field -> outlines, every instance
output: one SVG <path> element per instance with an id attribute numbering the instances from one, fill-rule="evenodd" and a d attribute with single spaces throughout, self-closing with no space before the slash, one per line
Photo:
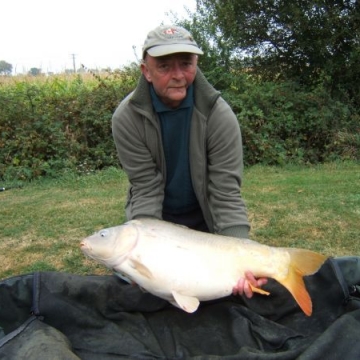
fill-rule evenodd
<path id="1" fill-rule="evenodd" d="M 79 248 L 81 239 L 102 228 L 116 225 L 125 221 L 123 209 L 126 197 L 127 183 L 126 175 L 119 169 L 113 167 L 94 174 L 79 176 L 71 174 L 56 180 L 43 180 L 35 181 L 21 188 L 10 188 L 0 193 L 0 215 L 1 219 L 0 238 L 0 279 L 35 271 L 59 271 L 80 274 L 104 274 L 109 272 L 93 261 L 84 257 Z M 260 242 L 275 246 L 284 246 L 308 248 L 331 256 L 360 255 L 360 164 L 352 162 L 341 162 L 307 167 L 292 166 L 282 167 L 257 166 L 246 168 L 242 193 L 248 208 L 249 217 L 252 225 L 251 238 Z"/>

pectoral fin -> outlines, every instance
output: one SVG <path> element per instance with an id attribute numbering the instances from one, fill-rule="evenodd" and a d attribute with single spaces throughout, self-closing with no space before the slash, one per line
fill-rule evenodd
<path id="1" fill-rule="evenodd" d="M 198 299 L 195 297 L 180 294 L 176 291 L 172 291 L 172 295 L 173 295 L 175 302 L 174 306 L 175 305 L 182 309 L 183 310 L 189 313 L 191 313 L 195 312 L 198 308 L 200 303 Z"/>
<path id="2" fill-rule="evenodd" d="M 143 276 L 149 279 L 153 278 L 153 276 L 150 270 L 144 265 L 138 261 L 134 259 L 132 259 L 131 262 L 132 267 L 139 273 Z"/>

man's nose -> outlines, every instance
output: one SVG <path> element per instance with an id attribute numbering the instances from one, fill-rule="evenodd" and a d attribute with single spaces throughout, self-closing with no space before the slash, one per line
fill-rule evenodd
<path id="1" fill-rule="evenodd" d="M 172 67 L 172 76 L 175 78 L 180 78 L 184 77 L 184 72 L 182 68 L 180 63 L 176 62 L 175 61 Z"/>

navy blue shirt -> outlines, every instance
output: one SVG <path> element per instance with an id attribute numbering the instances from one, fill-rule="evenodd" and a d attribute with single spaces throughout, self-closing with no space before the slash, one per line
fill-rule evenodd
<path id="1" fill-rule="evenodd" d="M 163 205 L 163 212 L 171 214 L 182 214 L 193 210 L 199 207 L 199 206 L 192 184 L 190 171 L 189 154 L 189 146 L 190 130 L 193 107 L 193 86 L 191 85 L 187 91 L 187 95 L 178 108 L 174 109 L 168 107 L 162 103 L 151 85 L 151 95 L 154 108 L 157 113 L 160 120 L 161 131 L 166 165 L 166 174 L 165 195 Z"/>

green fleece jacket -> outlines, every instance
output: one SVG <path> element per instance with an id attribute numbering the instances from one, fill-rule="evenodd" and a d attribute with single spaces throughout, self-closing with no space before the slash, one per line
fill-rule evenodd
<path id="1" fill-rule="evenodd" d="M 247 238 L 250 226 L 248 220 L 245 206 L 240 193 L 243 162 L 243 155 L 241 133 L 237 118 L 229 106 L 215 89 L 208 82 L 198 68 L 194 83 L 194 108 L 191 122 L 190 137 L 190 168 L 193 187 L 208 227 L 211 232 L 233 236 Z M 151 102 L 150 85 L 142 75 L 136 89 L 123 100 L 115 111 L 112 120 L 112 131 L 120 162 L 129 179 L 130 185 L 126 207 L 126 215 L 129 220 L 143 216 L 161 219 L 164 199 L 164 189 L 166 182 L 166 168 L 159 120 Z"/>

